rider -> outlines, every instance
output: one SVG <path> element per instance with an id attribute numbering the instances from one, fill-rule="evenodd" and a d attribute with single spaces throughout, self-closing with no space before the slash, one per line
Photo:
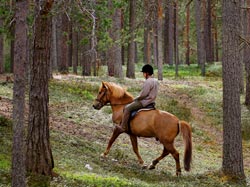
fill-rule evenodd
<path id="1" fill-rule="evenodd" d="M 129 104 L 125 106 L 123 113 L 123 116 L 122 121 L 120 126 L 117 126 L 121 133 L 123 132 L 127 132 L 128 130 L 128 123 L 130 115 L 130 114 L 133 110 L 137 110 L 147 106 L 148 105 L 154 103 L 158 92 L 158 82 L 157 80 L 153 78 L 153 68 L 151 65 L 147 64 L 142 67 L 143 77 L 146 79 L 143 85 L 143 87 L 138 97 L 135 98 L 132 103 Z"/>

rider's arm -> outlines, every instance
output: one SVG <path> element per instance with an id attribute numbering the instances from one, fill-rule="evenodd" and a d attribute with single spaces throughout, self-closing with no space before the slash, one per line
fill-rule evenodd
<path id="1" fill-rule="evenodd" d="M 147 81 L 145 81 L 143 85 L 143 87 L 138 97 L 135 98 L 135 100 L 140 100 L 138 101 L 142 100 L 148 96 L 151 89 L 150 83 Z"/>

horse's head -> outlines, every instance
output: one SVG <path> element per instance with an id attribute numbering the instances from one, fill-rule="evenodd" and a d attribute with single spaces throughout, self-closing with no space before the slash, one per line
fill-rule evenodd
<path id="1" fill-rule="evenodd" d="M 99 110 L 108 103 L 110 102 L 109 99 L 109 88 L 104 81 L 103 83 L 102 81 L 102 85 L 101 85 L 97 96 L 93 104 L 94 109 Z"/>

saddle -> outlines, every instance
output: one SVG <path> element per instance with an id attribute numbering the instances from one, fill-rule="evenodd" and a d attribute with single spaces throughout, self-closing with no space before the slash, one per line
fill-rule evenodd
<path id="1" fill-rule="evenodd" d="M 135 110 L 130 113 L 130 117 L 129 120 L 132 120 L 136 115 L 138 113 L 141 111 L 155 110 L 156 108 L 155 107 L 155 103 L 152 103 L 144 107 L 137 110 Z"/>
<path id="2" fill-rule="evenodd" d="M 130 122 L 136 115 L 137 114 L 141 111 L 146 111 L 153 110 L 157 109 L 155 107 L 155 103 L 152 103 L 144 107 L 137 110 L 135 110 L 130 113 L 130 117 L 128 123 L 128 132 L 126 133 L 131 134 L 131 129 Z"/>

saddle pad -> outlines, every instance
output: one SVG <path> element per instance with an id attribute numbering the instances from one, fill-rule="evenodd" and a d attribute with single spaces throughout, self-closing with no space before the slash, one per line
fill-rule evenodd
<path id="1" fill-rule="evenodd" d="M 156 108 L 142 108 L 138 110 L 136 110 L 131 112 L 130 116 L 130 120 L 132 120 L 136 115 L 138 113 L 142 111 L 156 110 L 154 109 Z"/>

